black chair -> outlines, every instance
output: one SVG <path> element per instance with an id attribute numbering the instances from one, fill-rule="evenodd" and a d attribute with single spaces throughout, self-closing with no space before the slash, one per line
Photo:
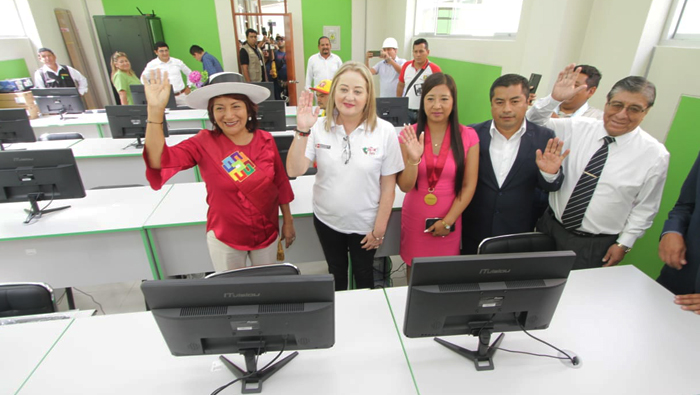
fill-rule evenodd
<path id="1" fill-rule="evenodd" d="M 194 135 L 198 133 L 202 129 L 194 128 L 185 128 L 181 129 L 169 129 L 168 131 L 169 135 Z"/>
<path id="2" fill-rule="evenodd" d="M 81 133 L 73 132 L 69 132 L 67 133 L 45 133 L 41 135 L 38 139 L 40 141 L 68 140 L 77 139 L 81 140 L 85 138 Z"/>
<path id="3" fill-rule="evenodd" d="M 528 232 L 524 233 L 498 236 L 484 239 L 479 245 L 477 254 L 515 253 L 522 252 L 531 252 L 556 251 L 555 241 L 549 236 L 540 232 Z"/>
<path id="4" fill-rule="evenodd" d="M 0 283 L 0 317 L 9 317 L 38 314 L 52 313 L 57 311 L 53 290 L 50 286 L 44 283 L 37 283 L 27 282 L 25 283 Z"/>
<path id="5" fill-rule="evenodd" d="M 266 276 L 289 275 L 300 275 L 300 271 L 296 266 L 289 263 L 283 263 L 281 264 L 275 264 L 247 267 L 238 269 L 234 269 L 222 272 L 216 272 L 208 275 L 204 278 L 233 277 L 247 277 Z"/>

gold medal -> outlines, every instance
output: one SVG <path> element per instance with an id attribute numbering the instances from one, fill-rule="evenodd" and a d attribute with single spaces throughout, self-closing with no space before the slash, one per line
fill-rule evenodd
<path id="1" fill-rule="evenodd" d="M 429 193 L 425 195 L 424 200 L 424 201 L 426 204 L 431 206 L 436 204 L 437 202 L 437 198 L 434 194 L 429 192 Z"/>

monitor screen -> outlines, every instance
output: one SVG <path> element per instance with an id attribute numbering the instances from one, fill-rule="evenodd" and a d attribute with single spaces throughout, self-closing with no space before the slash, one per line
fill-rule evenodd
<path id="1" fill-rule="evenodd" d="M 144 89 L 144 85 L 137 84 L 135 85 L 130 85 L 130 89 L 132 94 L 132 98 L 134 105 L 146 105 L 147 103 L 146 97 Z M 174 91 L 171 85 L 171 92 L 166 108 L 174 110 L 178 108 L 175 98 Z"/>
<path id="2" fill-rule="evenodd" d="M 6 151 L 0 152 L 0 203 L 29 201 L 32 207 L 26 222 L 47 213 L 68 207 L 39 209 L 37 201 L 78 198 L 85 197 L 85 190 L 71 149 L 64 149 L 33 150 L 19 151 Z"/>
<path id="3" fill-rule="evenodd" d="M 31 142 L 35 142 L 36 138 L 25 109 L 19 108 L 21 109 L 0 109 L 0 151 L 4 149 L 3 144 L 6 143 Z"/>
<path id="4" fill-rule="evenodd" d="M 275 100 L 274 91 L 274 83 L 272 82 L 250 82 L 250 84 L 257 85 L 265 88 L 269 90 L 269 95 L 267 99 L 264 100 L 266 101 Z"/>
<path id="5" fill-rule="evenodd" d="M 575 254 L 570 251 L 433 257 L 414 259 L 408 293 L 403 332 L 408 337 L 428 337 L 466 334 L 479 337 L 479 350 L 474 361 L 478 370 L 493 369 L 491 357 L 496 348 L 489 352 L 489 336 L 494 332 L 546 329 L 551 321 L 575 259 Z M 440 343 L 450 348 L 443 339 L 435 339 Z M 503 334 L 497 341 L 500 345 Z"/>
<path id="6" fill-rule="evenodd" d="M 143 144 L 141 139 L 145 137 L 148 115 L 146 105 L 120 105 L 118 106 L 107 106 L 105 107 L 112 137 L 115 139 L 136 139 L 137 141 L 132 145 L 138 148 L 143 148 Z M 169 136 L 167 124 L 164 114 L 163 119 L 163 131 L 165 137 Z"/>
<path id="7" fill-rule="evenodd" d="M 268 100 L 258 104 L 257 119 L 258 117 L 258 128 L 267 131 L 286 131 L 286 123 L 285 102 L 280 100 Z"/>
<path id="8" fill-rule="evenodd" d="M 254 377 L 244 379 L 244 389 L 247 381 L 261 385 L 263 378 L 258 381 L 254 380 L 259 373 L 255 364 L 255 356 L 267 352 L 331 348 L 334 343 L 334 281 L 332 275 L 273 275 L 267 276 L 218 277 L 206 279 L 145 281 L 140 288 L 171 353 L 176 356 L 233 353 L 242 353 L 246 358 L 246 371 L 232 369 L 229 360 L 222 357 L 222 361 L 235 375 L 252 373 Z M 297 353 L 293 353 L 280 362 L 289 361 Z"/>
<path id="9" fill-rule="evenodd" d="M 391 123 L 396 127 L 401 127 L 409 123 L 408 112 L 408 97 L 382 97 L 376 99 L 377 111 L 377 116 Z"/>
<path id="10" fill-rule="evenodd" d="M 60 114 L 64 113 L 75 114 L 83 113 L 85 110 L 82 99 L 77 88 L 36 88 L 31 90 L 41 114 Z"/>

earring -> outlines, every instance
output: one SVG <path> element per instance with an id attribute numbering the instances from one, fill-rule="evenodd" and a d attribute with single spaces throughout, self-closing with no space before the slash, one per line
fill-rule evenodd
<path id="1" fill-rule="evenodd" d="M 252 117 L 248 117 L 248 121 L 251 121 L 252 119 Z"/>

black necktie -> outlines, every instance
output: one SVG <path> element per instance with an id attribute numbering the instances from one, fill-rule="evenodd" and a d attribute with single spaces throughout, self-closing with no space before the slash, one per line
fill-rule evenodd
<path id="1" fill-rule="evenodd" d="M 572 230 L 579 228 L 594 192 L 608 156 L 609 144 L 615 141 L 614 137 L 606 136 L 602 145 L 594 154 L 589 161 L 583 173 L 580 177 L 562 215 L 562 223 L 565 229 Z"/>

